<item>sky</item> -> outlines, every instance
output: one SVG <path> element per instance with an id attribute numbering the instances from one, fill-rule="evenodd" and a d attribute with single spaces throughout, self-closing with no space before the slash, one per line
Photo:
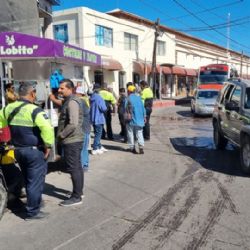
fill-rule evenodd
<path id="1" fill-rule="evenodd" d="M 102 12 L 107 12 L 117 8 L 141 16 L 154 22 L 158 17 L 161 24 L 174 29 L 216 44 L 226 47 L 228 46 L 231 49 L 250 56 L 250 0 L 61 0 L 61 5 L 53 8 L 53 10 L 59 10 L 83 6 Z"/>

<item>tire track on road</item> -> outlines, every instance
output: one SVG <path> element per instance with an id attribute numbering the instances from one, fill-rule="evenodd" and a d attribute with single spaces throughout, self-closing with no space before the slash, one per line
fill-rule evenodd
<path id="1" fill-rule="evenodd" d="M 206 242 L 208 236 L 211 232 L 212 229 L 216 223 L 219 218 L 222 214 L 224 210 L 226 201 L 224 200 L 222 195 L 219 195 L 219 196 L 213 205 L 210 207 L 206 220 L 207 221 L 201 229 L 201 232 L 199 237 L 194 237 L 192 241 L 188 244 L 188 246 L 183 249 L 191 250 L 195 250 L 198 249 L 203 246 Z"/>
<path id="2" fill-rule="evenodd" d="M 199 190 L 198 188 L 194 188 L 189 196 L 186 200 L 184 205 L 174 216 L 168 223 L 168 230 L 164 232 L 164 233 L 157 237 L 158 242 L 159 243 L 155 246 L 151 248 L 155 250 L 160 249 L 161 249 L 169 239 L 174 232 L 180 227 L 188 215 L 189 213 L 195 205 L 197 201 L 198 201 L 200 197 L 199 194 Z M 155 226 L 161 226 L 156 224 Z"/>
<path id="3" fill-rule="evenodd" d="M 164 207 L 165 210 L 169 205 L 172 199 L 174 198 L 176 194 L 182 190 L 188 183 L 192 181 L 193 177 L 193 173 L 188 176 L 176 184 L 171 188 L 170 188 L 168 192 L 159 199 L 155 204 L 143 217 L 143 218 L 139 219 L 140 223 L 139 223 L 132 225 L 124 235 L 112 245 L 112 249 L 115 250 L 121 249 L 124 245 L 130 241 L 135 235 L 135 234 L 144 228 L 154 220 L 160 213 L 163 207 Z"/>
<path id="4" fill-rule="evenodd" d="M 229 193 L 222 183 L 216 178 L 212 178 L 217 184 L 220 193 L 214 204 L 211 207 L 206 218 L 206 223 L 202 226 L 200 228 L 200 233 L 198 237 L 194 237 L 193 239 L 188 245 L 185 249 L 190 250 L 196 250 L 206 245 L 207 241 L 207 239 L 213 228 L 227 207 L 226 205 L 228 204 L 231 212 L 235 213 L 233 214 L 238 214 L 238 212 L 236 206 L 233 201 Z M 234 180 L 234 178 L 228 178 L 228 177 L 223 181 L 226 183 L 232 183 Z"/>

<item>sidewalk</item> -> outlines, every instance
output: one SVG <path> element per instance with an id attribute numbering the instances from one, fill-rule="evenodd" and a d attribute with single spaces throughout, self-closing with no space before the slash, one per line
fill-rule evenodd
<path id="1" fill-rule="evenodd" d="M 153 108 L 172 107 L 170 106 L 181 105 L 185 105 L 190 103 L 191 99 L 190 97 L 176 96 L 175 97 L 163 99 L 161 100 L 154 100 L 153 104 Z"/>

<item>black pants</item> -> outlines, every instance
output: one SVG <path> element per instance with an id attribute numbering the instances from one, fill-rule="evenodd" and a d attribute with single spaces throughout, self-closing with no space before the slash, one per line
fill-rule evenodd
<path id="1" fill-rule="evenodd" d="M 152 112 L 152 108 L 146 108 L 146 119 L 145 126 L 143 128 L 143 135 L 145 140 L 150 140 L 150 117 Z"/>
<path id="2" fill-rule="evenodd" d="M 126 123 L 124 117 L 124 115 L 123 114 L 119 114 L 118 116 L 121 128 L 120 134 L 124 139 L 124 141 L 127 141 L 127 134 Z"/>
<path id="3" fill-rule="evenodd" d="M 108 110 L 105 114 L 105 119 L 106 125 L 107 135 L 108 139 L 113 139 L 112 123 L 112 114 L 111 110 Z M 102 139 L 105 139 L 106 137 L 106 132 L 104 128 L 103 127 Z"/>
<path id="4" fill-rule="evenodd" d="M 83 144 L 82 142 L 74 142 L 76 143 L 64 144 L 63 147 L 63 151 L 66 168 L 66 170 L 71 176 L 73 188 L 72 195 L 72 197 L 79 198 L 80 198 L 83 193 L 84 181 L 84 174 L 83 169 L 81 165 L 81 152 Z"/>
<path id="5" fill-rule="evenodd" d="M 25 147 L 23 148 L 19 148 L 15 150 L 15 157 L 21 168 L 24 178 L 27 196 L 27 200 L 26 211 L 29 217 L 35 216 L 40 210 L 40 206 L 42 193 L 44 188 L 45 178 L 47 171 L 47 164 L 44 158 L 44 153 L 38 149 L 34 149 L 30 147 Z"/>

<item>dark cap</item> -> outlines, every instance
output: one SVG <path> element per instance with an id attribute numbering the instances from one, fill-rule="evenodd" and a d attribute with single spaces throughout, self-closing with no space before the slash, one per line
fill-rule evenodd
<path id="1" fill-rule="evenodd" d="M 96 90 L 100 89 L 101 87 L 101 85 L 99 83 L 95 83 L 93 89 Z"/>

